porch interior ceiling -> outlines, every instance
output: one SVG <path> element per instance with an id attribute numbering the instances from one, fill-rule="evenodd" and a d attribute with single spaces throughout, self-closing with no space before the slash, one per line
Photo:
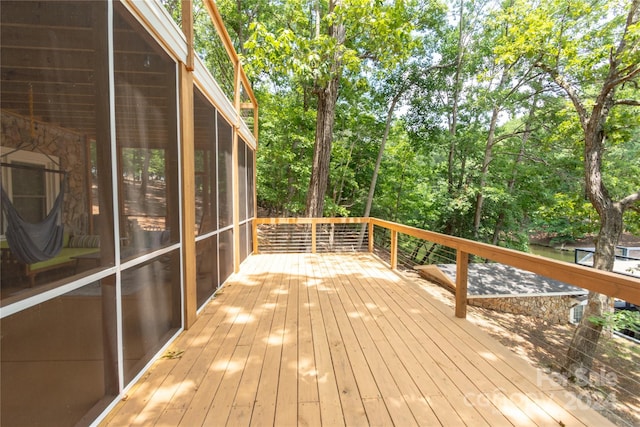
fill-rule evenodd
<path id="1" fill-rule="evenodd" d="M 90 139 L 96 139 L 101 112 L 95 107 L 108 102 L 108 92 L 100 87 L 96 71 L 105 76 L 103 72 L 107 66 L 106 53 L 97 51 L 95 47 L 106 44 L 96 36 L 96 23 L 85 13 L 63 14 L 55 10 L 57 5 L 41 1 L 35 14 L 31 2 L 2 2 L 0 33 L 3 46 L 0 57 L 0 82 L 2 93 L 0 104 L 1 109 L 36 121 L 57 126 L 86 135 Z M 169 106 L 167 88 L 175 79 L 164 53 L 149 50 L 156 43 L 147 43 L 143 36 L 116 14 L 114 42 L 116 122 L 117 137 L 120 145 L 139 147 L 143 138 L 144 146 L 161 148 L 167 144 L 170 128 L 164 117 Z"/>

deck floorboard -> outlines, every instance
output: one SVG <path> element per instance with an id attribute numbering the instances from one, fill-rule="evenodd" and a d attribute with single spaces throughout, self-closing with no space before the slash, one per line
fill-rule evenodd
<path id="1" fill-rule="evenodd" d="M 570 405 L 577 402 L 564 389 L 466 320 L 455 318 L 452 309 L 437 301 L 415 283 L 394 272 L 372 254 L 267 254 L 251 256 L 204 309 L 193 327 L 177 338 L 167 351 L 168 358 L 159 358 L 100 425 L 108 426 L 139 425 L 174 426 L 351 426 L 358 425 L 381 426 L 483 426 L 568 426 L 611 425 L 605 418 L 587 407 Z"/>

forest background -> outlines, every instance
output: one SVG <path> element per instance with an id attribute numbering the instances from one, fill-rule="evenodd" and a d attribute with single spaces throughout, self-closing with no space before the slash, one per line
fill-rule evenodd
<path id="1" fill-rule="evenodd" d="M 417 227 L 526 251 L 531 236 L 548 235 L 558 244 L 598 233 L 599 217 L 585 193 L 584 137 L 579 117 L 570 98 L 539 65 L 538 51 L 557 62 L 587 106 L 593 105 L 615 43 L 626 23 L 630 0 L 559 1 L 460 1 L 456 3 L 435 0 L 381 1 L 350 0 L 346 1 L 295 0 L 278 2 L 263 0 L 218 0 L 217 5 L 241 57 L 259 103 L 260 118 L 257 175 L 258 204 L 267 216 L 300 216 L 308 213 L 315 145 L 320 127 L 330 123 L 326 190 L 321 194 L 320 213 L 325 216 L 373 216 Z M 640 105 L 630 102 L 612 106 L 605 121 L 606 145 L 601 175 L 613 201 L 640 190 Z M 222 85 L 232 87 L 233 77 L 223 66 L 225 52 L 218 43 L 202 5 L 195 1 L 196 49 Z M 624 212 L 624 232 L 640 235 L 640 215 L 637 204 Z M 619 99 L 638 99 L 638 74 L 617 88 Z M 179 1 L 165 0 L 165 4 L 179 23 Z M 333 117 L 327 115 L 327 88 L 334 90 Z M 632 28 L 637 39 L 640 30 L 636 23 Z"/>

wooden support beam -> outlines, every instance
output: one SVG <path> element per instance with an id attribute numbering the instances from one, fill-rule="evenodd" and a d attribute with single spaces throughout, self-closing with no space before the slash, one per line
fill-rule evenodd
<path id="1" fill-rule="evenodd" d="M 468 269 L 469 255 L 468 253 L 461 250 L 457 250 L 456 273 L 455 305 L 455 316 L 459 318 L 466 318 L 467 304 Z"/>
<path id="2" fill-rule="evenodd" d="M 373 240 L 374 234 L 374 225 L 372 222 L 368 222 L 368 251 L 373 254 L 374 248 L 374 238 Z"/>
<path id="3" fill-rule="evenodd" d="M 182 0 L 181 4 L 182 12 L 182 29 L 187 41 L 187 50 L 186 67 L 187 71 L 194 71 L 194 41 L 193 18 L 193 4 L 192 0 Z"/>
<path id="4" fill-rule="evenodd" d="M 193 90 L 193 75 L 188 69 L 186 64 L 180 63 L 180 108 L 181 136 L 180 140 L 181 160 L 181 176 L 183 189 L 182 194 L 183 218 L 182 217 L 183 258 L 184 312 L 184 326 L 187 330 L 195 323 L 197 315 L 196 261 L 195 228 L 195 164 L 193 118 L 194 107 Z"/>
<path id="5" fill-rule="evenodd" d="M 233 208 L 233 220 L 234 272 L 237 273 L 240 271 L 240 224 L 240 202 L 239 179 L 240 168 L 239 167 L 239 131 L 241 119 L 239 114 L 240 100 L 239 88 L 240 82 L 240 72 L 241 68 L 237 60 L 234 64 L 234 104 L 236 111 L 236 117 L 232 125 L 233 132 L 232 163 L 232 178 Z"/>
<path id="6" fill-rule="evenodd" d="M 395 230 L 391 230 L 391 236 L 390 259 L 390 266 L 393 270 L 397 269 L 397 264 L 398 236 L 398 232 Z"/>

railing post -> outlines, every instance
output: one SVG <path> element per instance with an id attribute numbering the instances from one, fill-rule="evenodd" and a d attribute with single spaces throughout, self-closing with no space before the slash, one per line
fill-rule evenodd
<path id="1" fill-rule="evenodd" d="M 373 236 L 374 230 L 374 226 L 370 219 L 369 218 L 368 225 L 368 249 L 370 253 L 374 253 L 374 241 Z"/>
<path id="2" fill-rule="evenodd" d="M 398 232 L 395 230 L 391 230 L 391 237 L 390 260 L 390 265 L 393 270 L 397 269 L 397 256 L 398 236 Z"/>
<path id="3" fill-rule="evenodd" d="M 468 267 L 469 258 L 469 254 L 461 250 L 457 250 L 456 271 L 455 307 L 455 316 L 459 318 L 466 318 L 467 298 Z"/>
<path id="4" fill-rule="evenodd" d="M 182 204 L 184 208 L 181 227 L 184 238 L 182 245 L 182 260 L 183 264 L 182 277 L 184 285 L 184 300 L 183 304 L 184 324 L 185 329 L 189 329 L 195 322 L 197 318 L 196 257 L 195 228 L 195 177 L 193 170 L 195 164 L 193 119 L 194 111 L 194 101 L 193 97 L 194 89 L 193 73 L 189 71 L 186 64 L 181 64 L 179 69 L 180 83 L 180 115 L 182 124 L 180 128 L 181 132 L 180 149 L 182 190 Z"/>
<path id="5" fill-rule="evenodd" d="M 312 253 L 315 254 L 316 252 L 316 234 L 317 224 L 314 222 L 312 222 L 311 226 L 312 226 L 311 230 L 312 234 Z"/>

